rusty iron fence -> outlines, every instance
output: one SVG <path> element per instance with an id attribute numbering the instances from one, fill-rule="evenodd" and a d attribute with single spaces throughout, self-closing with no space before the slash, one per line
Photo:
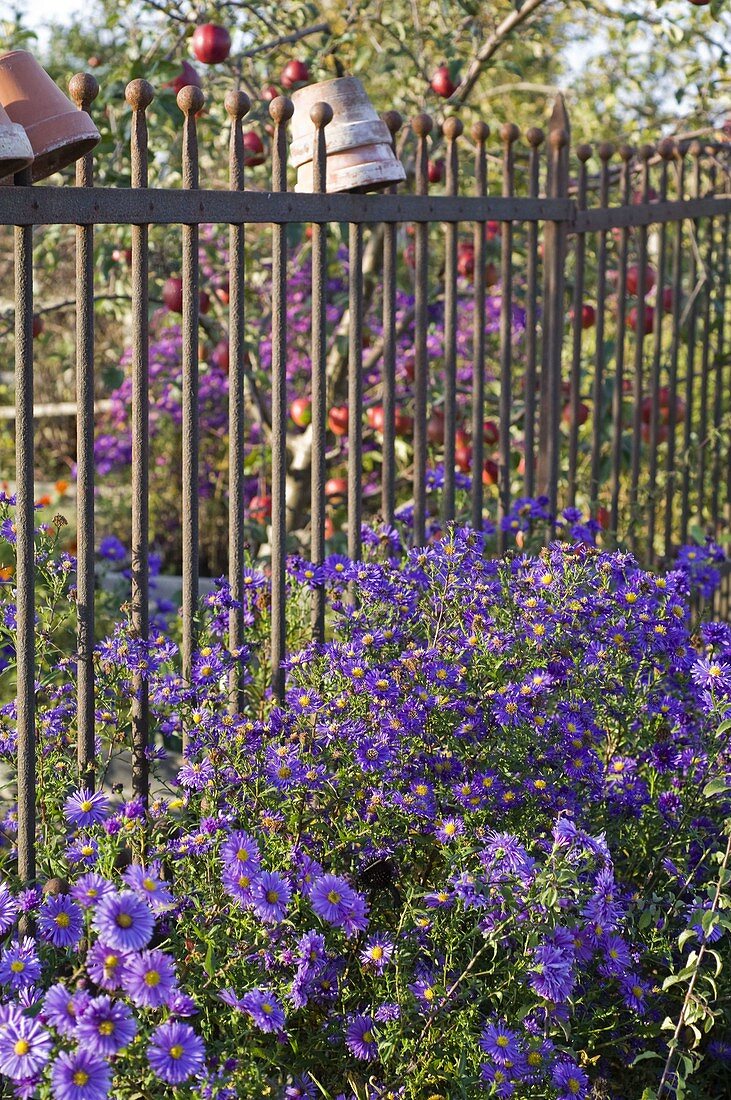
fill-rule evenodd
<path id="1" fill-rule="evenodd" d="M 483 523 L 486 378 L 494 380 L 497 396 L 497 499 L 503 517 L 517 496 L 547 495 L 551 510 L 579 502 L 650 564 L 659 564 L 698 531 L 727 543 L 731 518 L 731 356 L 728 341 L 729 148 L 716 143 L 662 141 L 658 147 L 571 146 L 569 118 L 559 97 L 546 132 L 502 125 L 497 154 L 483 122 L 466 134 L 458 117 L 447 118 L 439 131 L 424 113 L 406 130 L 394 111 L 384 116 L 399 151 L 413 163 L 409 193 L 325 194 L 328 106 L 318 103 L 312 115 L 316 128 L 313 195 L 288 191 L 287 124 L 294 108 L 287 98 L 273 100 L 271 191 L 246 191 L 242 121 L 250 109 L 246 95 L 232 90 L 224 101 L 230 120 L 229 190 L 200 187 L 196 119 L 204 98 L 199 88 L 182 89 L 182 189 L 149 187 L 147 112 L 154 90 L 142 79 L 125 89 L 132 115 L 130 188 L 94 187 L 92 153 L 77 164 L 76 186 L 35 187 L 26 173 L 0 191 L 0 225 L 15 227 L 15 348 L 17 531 L 17 677 L 19 872 L 28 880 L 34 874 L 34 495 L 33 234 L 46 226 L 76 226 L 76 348 L 78 503 L 78 768 L 82 779 L 92 775 L 94 760 L 94 226 L 125 225 L 132 232 L 132 618 L 139 638 L 148 637 L 149 501 L 149 226 L 182 226 L 183 468 L 181 492 L 183 524 L 183 675 L 191 673 L 198 591 L 198 424 L 199 226 L 211 223 L 229 226 L 229 576 L 234 600 L 240 600 L 245 564 L 244 422 L 245 402 L 245 227 L 271 225 L 271 666 L 274 692 L 284 690 L 287 431 L 286 363 L 289 224 L 311 224 L 312 294 L 311 558 L 320 563 L 325 553 L 328 380 L 327 282 L 329 224 L 349 225 L 347 337 L 348 466 L 347 531 L 349 555 L 361 553 L 364 335 L 364 240 L 379 231 L 383 336 L 374 358 L 382 369 L 381 514 L 390 523 L 404 491 L 395 457 L 398 235 L 412 227 L 414 304 L 413 455 L 410 471 L 415 545 L 426 539 L 430 407 L 437 400 L 444 411 L 442 520 L 451 521 L 458 510 L 456 451 L 458 426 L 457 309 L 469 294 L 473 316 L 470 404 L 472 482 L 468 512 L 475 526 Z M 138 795 L 147 796 L 149 719 L 146 681 L 138 675 L 133 702 L 133 786 Z M 443 389 L 435 395 L 428 345 L 431 303 L 443 302 Z M 79 108 L 90 112 L 98 89 L 94 78 L 80 73 L 69 88 Z M 446 182 L 439 194 L 429 192 L 429 150 L 443 142 Z M 494 346 L 485 334 L 488 281 L 499 287 L 499 323 Z M 314 591 L 312 636 L 324 636 L 324 590 Z M 467 233 L 474 262 L 469 285 L 459 271 L 459 248 Z M 230 644 L 235 650 L 245 641 L 242 613 L 231 611 Z M 512 331 L 513 307 L 519 302 L 525 314 L 525 336 L 517 348 Z M 486 259 L 488 229 L 499 245 L 499 270 L 492 275 Z M 647 298 L 645 273 L 651 257 L 656 299 Z M 729 614 L 729 579 L 725 579 L 718 610 Z M 232 708 L 240 706 L 240 685 L 231 683 Z M 460 183 L 468 171 L 470 195 Z"/>

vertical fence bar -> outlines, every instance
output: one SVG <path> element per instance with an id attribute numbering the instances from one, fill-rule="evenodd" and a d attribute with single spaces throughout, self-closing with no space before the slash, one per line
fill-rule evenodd
<path id="1" fill-rule="evenodd" d="M 513 223 L 501 222 L 501 266 L 500 361 L 499 432 L 499 464 L 498 482 L 499 488 L 499 519 L 503 518 L 509 512 L 511 499 L 511 454 L 512 376 L 512 276 Z M 507 123 L 502 126 L 500 134 L 503 145 L 503 166 L 502 193 L 504 197 L 511 197 L 514 192 L 514 144 L 520 136 L 519 128 L 514 124 Z M 505 550 L 506 534 L 501 525 L 498 532 L 498 546 L 500 554 Z"/>
<path id="2" fill-rule="evenodd" d="M 684 221 L 680 217 L 675 226 L 672 284 L 672 329 L 668 379 L 669 405 L 671 409 L 675 408 L 677 396 L 678 364 L 681 339 L 681 323 Z M 674 503 L 677 483 L 676 476 L 676 427 L 675 418 L 671 416 L 669 422 L 666 461 L 665 507 L 664 526 L 664 555 L 667 563 L 673 555 Z M 684 197 L 685 164 L 681 151 L 677 148 L 675 156 L 678 201 Z"/>
<path id="3" fill-rule="evenodd" d="M 650 423 L 649 427 L 650 447 L 648 475 L 648 507 L 647 514 L 648 532 L 647 536 L 648 548 L 647 562 L 650 567 L 654 567 L 656 560 L 655 541 L 657 501 L 657 479 L 659 432 L 659 407 L 663 329 L 664 291 L 667 257 L 667 223 L 660 223 L 658 230 L 659 237 L 656 290 L 653 323 L 654 344 L 650 383 Z M 662 203 L 667 200 L 669 162 L 675 155 L 675 144 L 670 140 L 662 141 L 658 150 L 662 159 L 659 199 Z"/>
<path id="4" fill-rule="evenodd" d="M 619 527 L 619 511 L 623 442 L 624 369 L 626 334 L 626 295 L 628 260 L 630 229 L 626 226 L 620 230 L 617 299 L 617 328 L 614 382 L 612 400 L 611 506 L 610 529 L 617 535 Z M 631 163 L 634 153 L 632 147 L 623 144 L 619 151 L 622 162 L 621 187 L 621 205 L 629 206 L 631 190 Z"/>
<path id="5" fill-rule="evenodd" d="M 569 440 L 567 500 L 570 507 L 575 506 L 578 457 L 578 443 L 581 385 L 582 338 L 584 325 L 584 290 L 586 247 L 586 234 L 580 233 L 575 236 L 575 263 L 572 317 L 573 334 L 570 391 Z M 583 143 L 575 150 L 579 163 L 579 173 L 577 191 L 577 210 L 582 211 L 586 209 L 587 201 L 587 162 L 592 153 L 592 146 Z"/>
<path id="6" fill-rule="evenodd" d="M 472 525 L 475 530 L 483 530 L 483 489 L 482 474 L 484 462 L 484 406 L 485 384 L 486 267 L 486 223 L 479 222 L 474 225 L 474 255 L 475 259 L 474 276 L 472 395 L 472 482 L 471 491 Z M 475 157 L 475 195 L 484 198 L 487 194 L 487 175 L 486 144 L 490 128 L 483 122 L 479 121 L 472 127 L 472 136 L 476 144 Z"/>
<path id="7" fill-rule="evenodd" d="M 34 432 L 33 409 L 34 385 L 33 336 L 33 226 L 16 226 L 14 233 L 15 306 L 16 485 L 16 664 L 17 686 L 17 824 L 18 874 L 21 882 L 28 884 L 35 878 L 35 808 L 36 786 L 35 707 L 35 637 L 34 510 Z M 31 186 L 31 169 L 25 169 L 14 176 L 15 186 Z"/>
<path id="8" fill-rule="evenodd" d="M 713 217 L 708 217 L 707 222 L 706 254 L 704 266 L 705 290 L 703 306 L 703 341 L 702 345 L 699 426 L 698 432 L 699 444 L 697 476 L 697 489 L 699 522 L 702 525 L 707 514 L 705 503 L 705 493 L 708 446 L 708 417 L 710 374 L 711 318 L 711 302 L 714 279 L 714 244 L 715 223 Z M 715 192 L 715 167 L 711 164 L 710 177 L 711 190 Z"/>
<path id="9" fill-rule="evenodd" d="M 638 228 L 638 249 L 635 336 L 634 380 L 633 397 L 633 425 L 631 463 L 630 506 L 630 535 L 632 551 L 636 553 L 639 543 L 638 519 L 640 469 L 642 448 L 642 418 L 644 347 L 646 327 L 646 310 L 645 306 L 648 229 L 643 225 Z M 644 145 L 639 152 L 641 167 L 641 200 L 644 205 L 649 201 L 649 160 L 653 152 L 652 146 Z"/>
<path id="10" fill-rule="evenodd" d="M 182 588 L 182 663 L 184 680 L 190 682 L 195 641 L 195 619 L 198 597 L 199 551 L 199 416 L 198 401 L 199 379 L 198 355 L 199 335 L 199 228 L 196 223 L 182 227 L 182 287 L 183 297 L 182 328 Z M 205 101 L 202 90 L 195 86 L 186 86 L 178 93 L 177 104 L 185 116 L 182 151 L 182 181 L 184 190 L 196 190 L 199 186 L 196 113 L 202 109 Z M 187 747 L 187 730 L 183 729 L 183 752 Z"/>
<path id="11" fill-rule="evenodd" d="M 326 393 L 327 389 L 326 334 L 327 232 L 327 224 L 320 222 L 312 225 L 312 345 L 311 349 L 312 393 L 311 521 L 311 556 L 313 563 L 320 565 L 324 557 L 326 450 Z M 326 193 L 326 145 L 325 128 L 332 119 L 333 112 L 330 104 L 319 102 L 312 107 L 310 116 L 315 128 L 313 156 L 313 192 Z M 314 641 L 324 641 L 325 608 L 325 587 L 321 584 L 313 589 L 312 624 Z M 350 408 L 349 420 L 356 416 L 356 410 Z"/>
<path id="12" fill-rule="evenodd" d="M 94 783 L 95 738 L 94 683 L 94 485 L 94 314 L 93 225 L 78 225 L 76 229 L 76 381 L 77 421 L 77 763 L 81 786 L 92 788 Z M 73 76 L 68 86 L 71 97 L 79 109 L 90 114 L 91 104 L 98 94 L 99 86 L 93 75 L 80 73 Z M 93 154 L 87 153 L 76 164 L 76 187 L 93 186 Z"/>
<path id="13" fill-rule="evenodd" d="M 538 491 L 548 496 L 550 513 L 554 516 L 557 509 L 560 438 L 562 349 L 564 329 L 564 281 L 567 226 L 565 222 L 546 222 L 544 237 L 544 311 L 539 454 L 538 479 Z M 550 198 L 566 198 L 568 190 L 570 126 L 563 97 L 559 95 L 556 100 L 549 124 L 547 193 Z"/>
<path id="14" fill-rule="evenodd" d="M 535 488 L 535 433 L 537 372 L 538 276 L 538 222 L 530 221 L 527 227 L 526 280 L 526 359 L 524 425 L 525 495 L 532 498 Z M 544 131 L 533 126 L 525 134 L 530 147 L 529 160 L 529 197 L 536 198 L 539 194 L 540 148 L 545 139 Z"/>
<path id="15" fill-rule="evenodd" d="M 362 424 L 363 408 L 362 355 L 363 335 L 363 224 L 351 223 L 349 227 L 349 304 L 348 363 L 348 409 L 348 556 L 355 561 L 361 558 L 362 473 Z"/>
<path id="16" fill-rule="evenodd" d="M 683 443 L 684 452 L 681 491 L 681 543 L 687 543 L 690 515 L 691 463 L 691 453 L 693 429 L 693 401 L 695 394 L 695 358 L 698 312 L 698 287 L 699 263 L 698 244 L 700 224 L 699 218 L 692 221 L 691 235 L 690 266 L 689 284 L 691 297 L 689 304 L 686 360 L 685 413 Z M 700 167 L 700 157 L 703 147 L 695 140 L 691 145 L 689 151 L 693 161 L 693 196 L 699 199 L 701 186 Z"/>
<path id="17" fill-rule="evenodd" d="M 132 226 L 132 297 L 131 314 L 132 336 L 132 521 L 131 614 L 133 631 L 138 639 L 146 643 L 149 633 L 149 395 L 148 357 L 149 335 L 148 302 L 148 225 Z M 147 755 L 149 732 L 149 702 L 147 677 L 137 673 L 133 677 L 132 723 L 132 784 L 135 795 L 146 801 L 149 793 L 149 766 Z M 146 111 L 154 96 L 154 90 L 146 80 L 136 79 L 126 86 L 125 97 L 133 112 L 131 139 L 131 187 L 145 189 L 148 185 L 148 157 Z"/>
<path id="18" fill-rule="evenodd" d="M 428 380 L 429 371 L 427 351 L 428 299 L 428 244 L 429 224 L 425 222 L 415 224 L 415 323 L 414 434 L 413 488 L 414 502 L 413 527 L 413 543 L 418 546 L 424 543 L 426 526 L 427 402 Z M 432 129 L 432 119 L 427 114 L 421 114 L 412 120 L 412 128 L 417 138 L 416 173 L 416 192 L 419 196 L 428 194 L 428 136 Z"/>
<path id="19" fill-rule="evenodd" d="M 229 391 L 228 406 L 229 432 L 228 573 L 233 605 L 229 612 L 229 649 L 235 654 L 242 650 L 244 638 L 243 614 L 244 528 L 244 373 L 245 351 L 244 336 L 245 232 L 243 223 L 229 225 Z M 229 161 L 229 186 L 232 191 L 244 192 L 244 155 L 242 121 L 250 109 L 249 97 L 237 90 L 231 90 L 225 95 L 224 106 L 230 120 Z M 243 705 L 241 666 L 237 660 L 229 675 L 229 708 L 232 713 L 238 713 Z"/>
<path id="20" fill-rule="evenodd" d="M 443 515 L 445 523 L 453 520 L 455 513 L 455 455 L 456 409 L 457 307 L 457 262 L 458 222 L 448 222 L 445 228 L 446 241 L 444 286 L 445 362 L 445 417 Z M 463 131 L 463 124 L 459 118 L 450 115 L 443 123 L 442 131 L 446 141 L 446 193 L 450 196 L 458 195 L 458 156 L 457 141 Z"/>
<path id="21" fill-rule="evenodd" d="M 724 344 L 726 321 L 726 292 L 729 275 L 728 258 L 729 215 L 724 215 L 720 245 L 721 251 L 721 260 L 718 284 L 718 335 L 714 359 L 714 375 L 715 379 L 713 420 L 714 426 L 713 440 L 712 495 L 711 511 L 714 536 L 719 537 L 722 519 L 719 507 L 722 470 L 721 464 L 722 444 L 722 426 L 724 411 L 724 394 L 728 392 L 728 382 L 725 367 Z M 730 443 L 727 436 L 726 443 Z"/>
<path id="22" fill-rule="evenodd" d="M 395 389 L 396 367 L 396 321 L 397 227 L 396 223 L 385 223 L 384 228 L 383 255 L 383 350 L 382 377 L 384 419 L 382 463 L 382 511 L 386 524 L 393 524 L 395 509 Z M 402 125 L 402 119 L 398 112 L 390 111 L 382 116 L 391 134 L 392 146 L 395 151 L 395 138 Z M 388 193 L 396 193 L 396 184 L 387 189 Z"/>
<path id="23" fill-rule="evenodd" d="M 597 254 L 597 296 L 595 364 L 593 384 L 593 398 L 590 491 L 591 512 L 594 517 L 598 509 L 599 499 L 600 469 L 603 434 L 603 401 L 606 359 L 605 338 L 607 272 L 607 234 L 604 229 L 599 235 Z M 609 204 L 610 169 L 609 163 L 615 151 L 614 146 L 606 142 L 600 144 L 598 151 L 601 163 L 600 182 L 600 207 L 605 210 Z"/>
<path id="24" fill-rule="evenodd" d="M 272 687 L 276 697 L 283 701 L 285 689 L 285 674 L 282 666 L 286 651 L 286 436 L 287 420 L 286 397 L 287 335 L 286 301 L 287 289 L 287 225 L 281 223 L 272 225 L 272 463 L 271 608 L 271 665 Z M 287 191 L 287 123 L 293 115 L 293 103 L 285 97 L 277 97 L 270 103 L 269 112 L 274 124 L 272 148 L 272 190 L 281 193 Z"/>

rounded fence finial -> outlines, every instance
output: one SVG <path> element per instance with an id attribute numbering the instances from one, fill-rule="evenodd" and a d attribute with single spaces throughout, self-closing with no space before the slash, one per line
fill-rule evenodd
<path id="1" fill-rule="evenodd" d="M 125 91 L 125 98 L 127 103 L 136 111 L 144 111 L 151 103 L 154 97 L 154 88 L 148 81 L 138 78 L 127 84 Z"/>
<path id="2" fill-rule="evenodd" d="M 74 103 L 81 109 L 87 110 L 99 92 L 99 84 L 95 77 L 89 73 L 77 73 L 69 80 L 69 94 Z"/>
<path id="3" fill-rule="evenodd" d="M 250 109 L 251 105 L 249 97 L 243 92 L 239 90 L 231 89 L 226 94 L 224 100 L 224 106 L 227 113 L 232 120 L 240 119 L 246 116 Z"/>
<path id="4" fill-rule="evenodd" d="M 328 102 L 321 101 L 314 104 L 310 111 L 310 118 L 317 129 L 324 128 L 332 121 L 333 115 L 333 108 Z"/>
<path id="5" fill-rule="evenodd" d="M 677 153 L 677 144 L 673 138 L 665 138 L 660 143 L 658 147 L 658 151 L 661 157 L 665 160 L 670 160 L 674 159 Z"/>
<path id="6" fill-rule="evenodd" d="M 569 141 L 569 136 L 566 130 L 562 128 L 558 128 L 549 132 L 549 142 L 552 147 L 559 150 L 565 147 Z"/>
<path id="7" fill-rule="evenodd" d="M 515 123 L 504 123 L 500 130 L 500 136 L 503 143 L 509 145 L 517 141 L 520 136 L 520 129 Z"/>
<path id="8" fill-rule="evenodd" d="M 185 115 L 196 114 L 202 109 L 205 104 L 205 96 L 201 88 L 195 85 L 185 85 L 178 93 L 176 99 L 177 105 Z"/>
<path id="9" fill-rule="evenodd" d="M 284 96 L 277 96 L 269 103 L 269 115 L 276 124 L 281 125 L 287 122 L 292 118 L 294 111 L 294 105 L 290 99 Z"/>
<path id="10" fill-rule="evenodd" d="M 634 147 L 628 144 L 621 144 L 619 150 L 619 155 L 624 162 L 629 162 L 633 157 L 635 152 Z"/>
<path id="11" fill-rule="evenodd" d="M 414 132 L 418 137 L 422 138 L 427 136 L 431 133 L 433 126 L 433 120 L 427 113 L 420 113 L 412 120 L 411 125 Z"/>
<path id="12" fill-rule="evenodd" d="M 449 141 L 453 141 L 462 135 L 464 127 L 462 121 L 456 116 L 448 116 L 444 121 L 442 125 L 442 132 L 445 138 Z"/>
<path id="13" fill-rule="evenodd" d="M 382 115 L 382 119 L 392 136 L 396 134 L 400 130 L 403 125 L 403 119 L 400 113 L 394 110 L 388 110 Z"/>
<path id="14" fill-rule="evenodd" d="M 652 145 L 645 143 L 640 147 L 639 154 L 642 161 L 648 161 L 654 154 L 656 149 Z"/>
<path id="15" fill-rule="evenodd" d="M 605 162 L 612 158 L 615 152 L 615 147 L 613 143 L 609 142 L 602 142 L 598 147 L 598 154 L 601 160 Z"/>
<path id="16" fill-rule="evenodd" d="M 581 163 L 586 163 L 590 158 L 592 154 L 592 146 L 587 143 L 579 144 L 576 149 L 576 155 Z M 601 150 L 600 155 L 601 157 Z"/>
<path id="17" fill-rule="evenodd" d="M 483 120 L 478 120 L 472 127 L 471 133 L 473 140 L 479 143 L 485 142 L 489 138 L 490 130 L 488 125 Z"/>
<path id="18" fill-rule="evenodd" d="M 526 133 L 526 139 L 531 147 L 536 148 L 540 146 L 545 141 L 545 133 L 540 127 L 530 127 Z"/>

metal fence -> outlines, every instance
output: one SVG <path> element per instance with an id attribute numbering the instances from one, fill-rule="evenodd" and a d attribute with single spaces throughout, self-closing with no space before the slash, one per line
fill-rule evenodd
<path id="1" fill-rule="evenodd" d="M 439 400 L 444 419 L 442 518 L 454 519 L 459 499 L 455 465 L 458 424 L 457 313 L 468 295 L 474 317 L 469 391 L 472 481 L 469 508 L 473 525 L 483 524 L 485 382 L 494 366 L 498 408 L 497 498 L 503 516 L 516 496 L 546 494 L 551 510 L 581 502 L 652 565 L 700 530 L 724 541 L 731 521 L 731 359 L 726 335 L 730 197 L 728 147 L 696 141 L 617 149 L 608 143 L 571 149 L 569 119 L 562 99 L 556 102 L 547 133 L 503 125 L 497 155 L 489 149 L 490 129 L 480 122 L 466 135 L 458 118 L 447 118 L 438 134 L 427 114 L 413 119 L 410 136 L 394 111 L 384 116 L 399 150 L 413 159 L 413 193 L 324 194 L 329 105 L 317 105 L 314 195 L 287 191 L 287 127 L 293 104 L 281 97 L 269 105 L 273 126 L 271 191 L 245 191 L 242 122 L 250 107 L 245 95 L 230 91 L 224 103 L 230 119 L 229 191 L 200 188 L 196 122 L 204 97 L 199 88 L 184 88 L 177 98 L 183 114 L 182 190 L 149 188 L 147 113 L 154 89 L 137 79 L 125 91 L 132 112 L 130 188 L 95 188 L 91 153 L 77 164 L 76 187 L 34 187 L 26 174 L 0 190 L 0 225 L 15 226 L 17 645 L 20 875 L 30 879 L 34 868 L 34 646 L 33 227 L 67 225 L 76 227 L 76 347 L 78 499 L 78 766 L 82 778 L 92 773 L 94 751 L 94 226 L 132 226 L 132 617 L 139 638 L 148 637 L 148 463 L 149 225 L 182 225 L 183 334 L 183 675 L 190 674 L 198 590 L 198 447 L 199 225 L 230 225 L 229 574 L 234 600 L 240 600 L 245 563 L 244 424 L 245 399 L 244 252 L 246 225 L 272 225 L 271 520 L 271 663 L 275 693 L 283 693 L 287 503 L 286 303 L 288 288 L 288 224 L 311 223 L 312 295 L 311 557 L 319 563 L 325 552 L 328 379 L 327 278 L 329 223 L 349 225 L 347 398 L 348 404 L 348 553 L 360 556 L 362 514 L 364 239 L 378 231 L 383 337 L 374 359 L 380 364 L 383 411 L 381 512 L 389 523 L 404 492 L 396 462 L 395 412 L 398 242 L 404 226 L 413 227 L 414 346 L 412 487 L 414 544 L 426 538 L 430 405 Z M 133 783 L 138 795 L 148 794 L 148 702 L 146 681 L 140 676 L 134 686 Z M 499 328 L 494 349 L 486 334 L 487 236 L 499 240 Z M 435 395 L 428 345 L 431 305 L 437 298 L 444 308 L 443 390 Z M 446 183 L 442 194 L 429 194 L 429 151 L 437 140 L 445 142 Z M 79 108 L 88 112 L 99 89 L 91 76 L 78 75 L 69 88 Z M 459 271 L 460 225 L 469 233 L 474 264 L 469 286 Z M 324 590 L 313 592 L 313 637 L 324 636 Z M 245 640 L 241 611 L 231 611 L 229 644 L 236 649 Z M 511 326 L 515 303 L 525 311 L 525 336 L 517 348 Z M 652 254 L 655 303 L 646 298 L 644 274 Z M 470 195 L 459 186 L 469 164 Z M 232 707 L 240 704 L 239 684 L 232 683 Z M 729 613 L 728 581 L 719 610 Z M 488 193 L 497 166 L 499 195 Z"/>

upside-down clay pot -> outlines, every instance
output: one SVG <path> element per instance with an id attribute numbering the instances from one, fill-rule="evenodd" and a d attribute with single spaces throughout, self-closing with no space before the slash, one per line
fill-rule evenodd
<path id="1" fill-rule="evenodd" d="M 98 143 L 101 137 L 87 113 L 76 108 L 31 54 L 20 49 L 0 55 L 0 103 L 12 122 L 24 128 L 33 150 L 32 177 L 34 181 L 43 179 L 65 167 L 84 155 Z"/>
<path id="2" fill-rule="evenodd" d="M 310 116 L 311 109 L 318 102 L 327 102 L 333 110 L 332 120 L 325 129 L 327 157 L 326 190 L 330 193 L 337 192 L 374 190 L 405 180 L 405 170 L 393 151 L 391 133 L 374 109 L 360 81 L 353 77 L 344 77 L 309 85 L 292 93 L 293 111 L 292 126 L 291 161 L 297 169 L 297 192 L 313 192 L 313 152 L 315 128 Z"/>
<path id="3" fill-rule="evenodd" d="M 11 121 L 4 109 L 0 105 L 0 179 L 10 176 L 31 164 L 33 160 L 33 151 L 29 140 L 23 127 Z"/>

